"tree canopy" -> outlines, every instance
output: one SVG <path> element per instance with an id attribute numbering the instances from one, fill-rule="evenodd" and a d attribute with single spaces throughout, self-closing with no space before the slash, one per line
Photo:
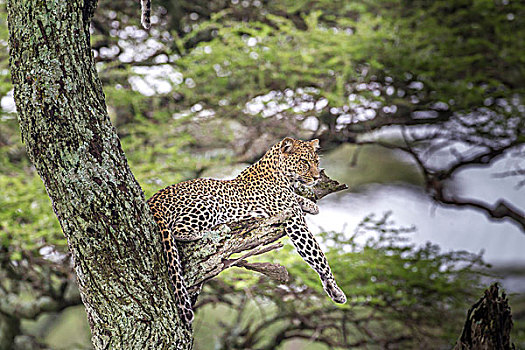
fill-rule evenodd
<path id="1" fill-rule="evenodd" d="M 513 157 L 515 165 L 499 177 L 515 176 L 518 190 L 525 183 L 523 157 L 525 126 L 525 40 L 525 5 L 515 1 L 407 1 L 403 0 L 317 1 L 303 0 L 153 1 L 152 30 L 141 29 L 139 5 L 132 0 L 100 1 L 91 25 L 93 52 L 110 114 L 133 172 L 148 197 L 165 185 L 204 175 L 217 175 L 219 165 L 241 166 L 256 160 L 270 144 L 285 136 L 320 139 L 326 152 L 348 143 L 364 149 L 371 144 L 408 154 L 417 168 L 416 180 L 437 203 L 479 209 L 494 220 L 509 219 L 525 232 L 524 210 L 502 197 L 486 202 L 456 194 L 453 180 L 460 171 L 473 166 L 489 167 L 504 156 Z M 457 338 L 466 308 L 478 296 L 480 275 L 472 268 L 484 266 L 479 257 L 462 252 L 441 253 L 436 246 L 417 247 L 400 245 L 399 238 L 406 230 L 391 224 L 387 217 L 367 217 L 355 232 L 379 233 L 377 237 L 363 244 L 334 232 L 323 233 L 335 273 L 345 277 L 343 288 L 352 298 L 351 307 L 338 308 L 324 300 L 313 276 L 287 246 L 270 257 L 287 266 L 293 279 L 288 287 L 252 273 L 226 272 L 206 288 L 198 305 L 202 313 L 217 318 L 217 310 L 228 310 L 229 319 L 220 323 L 220 336 L 214 339 L 223 349 L 254 347 L 271 348 L 292 339 L 313 338 L 330 346 L 385 346 L 389 344 L 452 344 Z M 0 318 L 32 319 L 80 303 L 64 238 L 44 188 L 26 155 L 12 103 L 12 88 L 8 68 L 7 27 L 2 24 L 0 34 L 0 98 L 0 266 L 0 300 Z M 196 347 L 204 349 L 207 335 L 197 333 Z M 22 327 L 17 336 L 33 335 L 39 332 Z M 6 23 L 5 3 L 1 1 L 0 22 Z M 444 326 L 437 323 L 444 314 L 451 322 Z M 399 330 L 399 338 L 389 336 L 391 330 Z M 271 311 L 262 315 L 261 305 Z M 367 152 L 355 152 L 356 159 Z"/>

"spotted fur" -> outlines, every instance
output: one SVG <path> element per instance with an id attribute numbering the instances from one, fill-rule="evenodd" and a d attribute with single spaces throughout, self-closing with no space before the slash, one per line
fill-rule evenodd
<path id="1" fill-rule="evenodd" d="M 292 210 L 293 216 L 285 223 L 285 231 L 300 255 L 319 275 L 326 293 L 337 303 L 346 303 L 346 296 L 336 283 L 326 258 L 314 237 L 307 227 L 304 217 L 305 213 L 317 214 L 320 210 L 315 203 L 294 193 L 293 187 L 296 181 L 309 185 L 315 184 L 319 176 L 318 140 L 306 141 L 285 138 L 270 149 L 258 162 L 247 168 L 233 180 L 195 179 L 170 186 L 158 192 L 147 201 L 162 234 L 162 240 L 166 254 L 170 274 L 183 319 L 190 324 L 193 319 L 192 304 L 188 296 L 183 279 L 175 240 L 190 241 L 201 238 L 205 232 L 216 225 L 256 217 L 268 217 L 273 216 L 285 210 Z"/>

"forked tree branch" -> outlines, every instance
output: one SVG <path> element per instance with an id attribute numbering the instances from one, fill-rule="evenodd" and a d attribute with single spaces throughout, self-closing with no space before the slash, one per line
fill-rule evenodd
<path id="1" fill-rule="evenodd" d="M 382 141 L 363 141 L 354 143 L 358 145 L 375 145 L 389 149 L 399 150 L 405 153 L 411 157 L 417 165 L 422 174 L 426 186 L 426 190 L 437 203 L 462 208 L 468 208 L 480 211 L 486 215 L 489 220 L 498 221 L 506 219 L 517 226 L 521 231 L 525 232 L 525 213 L 519 208 L 503 199 L 499 199 L 493 204 L 478 200 L 461 198 L 447 192 L 446 181 L 451 179 L 460 171 L 473 166 L 488 166 L 495 160 L 500 158 L 509 150 L 521 144 L 514 142 L 506 146 L 488 151 L 469 158 L 460 158 L 445 170 L 436 170 L 425 164 L 417 151 L 412 147 L 411 143 L 403 133 L 404 137 L 405 145 L 399 145 Z M 498 173 L 493 177 L 515 176 L 525 172 L 513 171 Z M 518 188 L 522 186 L 525 180 L 517 184 Z"/>

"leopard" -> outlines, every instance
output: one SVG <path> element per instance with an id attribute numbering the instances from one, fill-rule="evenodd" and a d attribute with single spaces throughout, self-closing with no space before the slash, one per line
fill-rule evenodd
<path id="1" fill-rule="evenodd" d="M 230 180 L 220 180 L 208 178 L 199 178 L 178 183 L 167 187 L 154 194 L 147 202 L 160 231 L 170 279 L 174 288 L 175 297 L 180 316 L 184 322 L 191 324 L 194 318 L 192 303 L 185 285 L 176 241 L 192 241 L 200 239 L 214 226 L 253 218 L 262 218 L 274 216 L 286 211 L 292 216 L 283 223 L 285 233 L 303 260 L 317 272 L 325 291 L 334 302 L 341 304 L 346 303 L 346 295 L 337 284 L 325 255 L 305 221 L 305 214 L 319 214 L 319 207 L 314 202 L 297 194 L 294 190 L 298 182 L 310 186 L 315 185 L 320 177 L 319 160 L 319 140 L 304 141 L 288 137 L 273 145 L 257 162 L 246 168 L 236 177 Z"/>

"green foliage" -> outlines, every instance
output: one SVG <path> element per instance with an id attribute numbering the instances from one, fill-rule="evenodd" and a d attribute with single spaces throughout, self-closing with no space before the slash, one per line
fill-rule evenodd
<path id="1" fill-rule="evenodd" d="M 337 119 L 368 109 L 383 118 L 406 118 L 411 112 L 424 110 L 456 112 L 465 115 L 475 112 L 498 114 L 466 127 L 477 145 L 485 137 L 524 142 L 522 109 L 525 75 L 525 26 L 525 5 L 518 1 L 441 0 L 437 1 L 373 0 L 343 1 L 317 0 L 290 0 L 257 2 L 207 1 L 195 6 L 194 2 L 158 0 L 168 13 L 153 7 L 160 20 L 148 34 L 139 30 L 137 2 L 129 0 L 101 2 L 94 19 L 92 40 L 98 70 L 104 85 L 109 114 L 117 130 L 131 167 L 147 197 L 164 186 L 203 174 L 213 174 L 216 166 L 249 159 L 241 157 L 249 139 L 300 132 L 303 119 L 314 116 L 319 122 L 318 133 L 327 130 L 339 137 Z M 295 278 L 288 290 L 254 274 L 230 270 L 221 277 L 235 292 L 230 296 L 236 308 L 246 292 L 262 304 L 250 305 L 251 319 L 241 312 L 239 324 L 232 315 L 218 334 L 232 333 L 234 337 L 279 313 L 296 323 L 292 310 L 299 310 L 303 316 L 312 311 L 326 310 L 331 315 L 347 319 L 354 340 L 365 339 L 370 345 L 376 340 L 366 337 L 356 320 L 370 318 L 372 330 L 379 335 L 406 334 L 408 343 L 450 344 L 459 333 L 459 325 L 469 304 L 477 297 L 479 275 L 472 270 L 483 265 L 479 257 L 463 252 L 442 253 L 434 244 L 416 248 L 403 242 L 408 230 L 393 227 L 386 218 L 369 217 L 348 237 L 332 232 L 322 234 L 334 272 L 349 297 L 349 306 L 336 306 L 327 300 L 316 276 L 288 245 L 277 253 L 262 257 L 283 263 Z M 16 261 L 40 256 L 40 248 L 49 244 L 62 253 L 67 247 L 43 185 L 27 159 L 14 113 L 1 109 L 0 120 L 0 257 Z M 362 154 L 374 161 L 343 170 L 351 175 L 352 184 L 400 180 L 420 185 L 421 179 L 411 167 L 374 148 L 364 148 Z M 0 0 L 0 100 L 12 90 L 8 69 L 7 33 L 5 4 Z M 150 97 L 139 93 L 140 88 L 151 85 L 151 71 L 160 70 L 158 80 L 168 83 L 170 92 L 154 91 Z M 325 158 L 329 174 L 349 156 L 346 148 Z M 270 340 L 286 325 L 276 322 L 262 333 Z M 354 124 L 357 131 L 373 130 L 373 123 Z M 363 231 L 376 236 L 362 242 Z M 384 108 L 396 106 L 397 113 L 385 112 Z M 258 312 L 260 305 L 269 310 L 267 315 Z M 213 316 L 222 320 L 224 308 Z M 386 164 L 389 172 L 381 171 L 379 163 Z M 497 137 L 500 128 L 511 131 Z M 523 338 L 523 326 L 519 326 L 519 337 Z M 342 140 L 353 141 L 342 132 Z"/>
<path id="2" fill-rule="evenodd" d="M 486 267 L 480 256 L 461 251 L 443 252 L 435 245 L 428 243 L 420 247 L 407 243 L 407 238 L 415 229 L 396 227 L 387 214 L 379 218 L 372 215 L 365 218 L 350 236 L 335 232 L 324 232 L 320 236 L 324 245 L 328 247 L 327 256 L 339 284 L 348 296 L 347 304 L 337 306 L 331 302 L 322 289 L 317 276 L 288 245 L 277 252 L 266 254 L 258 260 L 277 262 L 287 267 L 294 281 L 286 287 L 276 285 L 266 279 L 238 269 L 228 270 L 221 275 L 222 279 L 239 291 L 233 295 L 236 299 L 243 291 L 254 298 L 266 310 L 266 314 L 259 313 L 253 306 L 239 312 L 242 320 L 230 325 L 241 328 L 238 332 L 245 331 L 248 339 L 262 323 L 269 322 L 275 325 L 264 330 L 264 335 L 258 334 L 258 347 L 277 338 L 278 333 L 294 319 L 315 313 L 321 323 L 328 319 L 345 320 L 350 339 L 345 340 L 347 345 L 364 340 L 368 346 L 375 343 L 364 330 L 367 326 L 372 334 L 378 338 L 391 336 L 394 332 L 407 338 L 403 343 L 406 348 L 416 347 L 420 344 L 432 344 L 433 348 L 447 346 L 455 341 L 464 321 L 465 311 L 480 293 L 481 268 Z M 330 330 L 320 330 L 318 336 L 322 342 L 324 331 L 338 341 L 342 336 L 340 328 L 327 326 Z M 225 332 L 234 332 L 233 328 L 227 328 Z M 291 287 L 292 293 L 282 292 Z"/>
<path id="3" fill-rule="evenodd" d="M 483 107 L 505 113 L 504 109 L 490 101 L 517 93 L 523 93 L 524 69 L 524 44 L 513 39 L 525 35 L 525 28 L 519 19 L 525 12 L 524 6 L 513 1 L 506 5 L 495 1 L 436 1 L 432 2 L 378 1 L 344 2 L 304 1 L 299 4 L 271 3 L 268 9 L 251 21 L 245 22 L 232 15 L 232 9 L 226 9 L 211 16 L 209 20 L 195 24 L 191 33 L 183 38 L 185 43 L 192 41 L 202 32 L 212 30 L 214 38 L 201 44 L 174 62 L 194 83 L 190 85 L 180 85 L 175 88 L 191 101 L 201 101 L 220 111 L 219 101 L 226 101 L 240 109 L 254 96 L 263 95 L 272 90 L 297 89 L 301 87 L 315 87 L 316 99 L 325 98 L 329 101 L 328 108 L 347 105 L 349 95 L 357 92 L 360 96 L 380 101 L 382 106 L 410 104 L 429 109 L 437 102 L 446 103 L 451 110 L 467 112 Z M 381 87 L 379 96 L 357 84 L 373 81 L 402 90 L 402 96 L 390 95 Z M 411 81 L 421 83 L 421 87 L 410 85 Z M 275 13 L 291 13 L 288 18 Z M 411 95 L 415 96 L 420 102 L 414 103 Z M 293 8 L 301 8 L 296 14 Z"/>
<path id="4" fill-rule="evenodd" d="M 8 66 L 9 55 L 8 54 L 8 44 L 7 40 L 8 36 L 7 21 L 7 11 L 5 11 L 5 5 L 3 1 L 0 1 L 0 99 L 6 95 L 11 89 L 10 76 Z"/>
<path id="5" fill-rule="evenodd" d="M 24 248 L 33 251 L 46 244 L 57 245 L 64 246 L 65 240 L 60 233 L 60 228 L 51 208 L 51 204 L 40 179 L 36 174 L 26 177 L 16 177 L 0 174 L 0 186 L 4 189 L 0 199 L 0 206 L 2 209 L 0 212 L 0 238 L 3 246 L 6 247 L 14 248 L 14 242 L 24 242 Z M 21 257 L 17 253 L 11 258 Z"/>
<path id="6" fill-rule="evenodd" d="M 5 113 L 0 115 L 0 188 L 2 188 L 0 195 L 0 254 L 5 254 L 13 260 L 22 260 L 22 251 L 36 256 L 40 255 L 39 249 L 47 245 L 55 246 L 63 252 L 66 248 L 66 242 L 61 232 L 60 227 L 51 207 L 51 203 L 40 178 L 31 166 L 25 153 L 25 149 L 20 141 L 20 135 L 16 118 L 13 113 Z"/>
<path id="7" fill-rule="evenodd" d="M 377 20 L 368 16 L 360 21 L 350 23 L 363 29 L 353 34 L 342 29 L 329 28 L 318 22 L 322 12 L 313 12 L 304 18 L 307 27 L 305 31 L 297 29 L 292 21 L 282 17 L 268 14 L 265 21 L 270 23 L 256 22 L 243 23 L 226 20 L 219 14 L 213 17 L 210 22 L 201 25 L 216 28 L 217 38 L 203 44 L 176 62 L 195 80 L 195 88 L 184 88 L 180 91 L 190 98 L 194 97 L 217 108 L 220 100 L 226 99 L 230 104 L 241 106 L 250 98 L 274 90 L 296 89 L 300 87 L 315 87 L 321 89 L 320 95 L 328 99 L 332 105 L 341 105 L 345 103 L 347 94 L 343 86 L 349 81 L 358 79 L 354 62 L 363 62 L 363 53 L 372 50 L 369 46 L 380 41 L 375 36 L 387 35 L 388 29 L 371 32 L 370 28 L 377 24 Z M 351 24 L 344 20 L 343 28 Z M 372 35 L 364 40 L 363 35 Z M 212 78 L 215 84 L 208 84 Z"/>
<path id="8" fill-rule="evenodd" d="M 150 37 L 139 31 L 128 7 L 132 5 L 131 1 L 121 0 L 111 4 L 101 4 L 99 23 L 111 23 L 111 29 L 96 30 L 93 39 L 102 80 L 111 87 L 119 84 L 124 91 L 136 89 L 130 78 L 145 77 L 144 69 L 153 67 L 178 73 L 176 79 L 166 74 L 160 78 L 171 85 L 172 91 L 163 97 L 178 101 L 175 105 L 151 103 L 159 110 L 181 112 L 198 103 L 212 110 L 215 118 L 235 117 L 252 126 L 262 122 L 260 116 L 268 117 L 261 110 L 247 111 L 245 106 L 256 97 L 279 91 L 282 95 L 256 101 L 271 109 L 278 107 L 280 116 L 294 116 L 300 120 L 313 115 L 324 125 L 333 127 L 339 117 L 366 110 L 382 117 L 408 117 L 413 111 L 460 112 L 464 114 L 492 111 L 503 117 L 497 123 L 513 128 L 517 120 L 508 123 L 507 119 L 524 113 L 519 107 L 524 90 L 525 72 L 523 68 L 525 44 L 514 39 L 525 35 L 523 20 L 525 8 L 520 2 L 484 1 L 453 1 L 411 2 L 399 0 L 323 1 L 272 1 L 263 3 L 218 1 L 205 2 L 196 7 L 184 1 L 173 4 L 168 1 L 158 2 L 167 9 L 166 20 L 156 25 Z M 470 127 L 485 138 L 487 123 Z M 133 110 L 131 114 L 146 114 L 144 106 Z M 135 57 L 129 55 L 130 46 L 139 52 Z M 304 106 L 301 102 L 322 102 L 318 105 Z M 160 95 L 154 95 L 146 101 L 158 99 Z"/>

